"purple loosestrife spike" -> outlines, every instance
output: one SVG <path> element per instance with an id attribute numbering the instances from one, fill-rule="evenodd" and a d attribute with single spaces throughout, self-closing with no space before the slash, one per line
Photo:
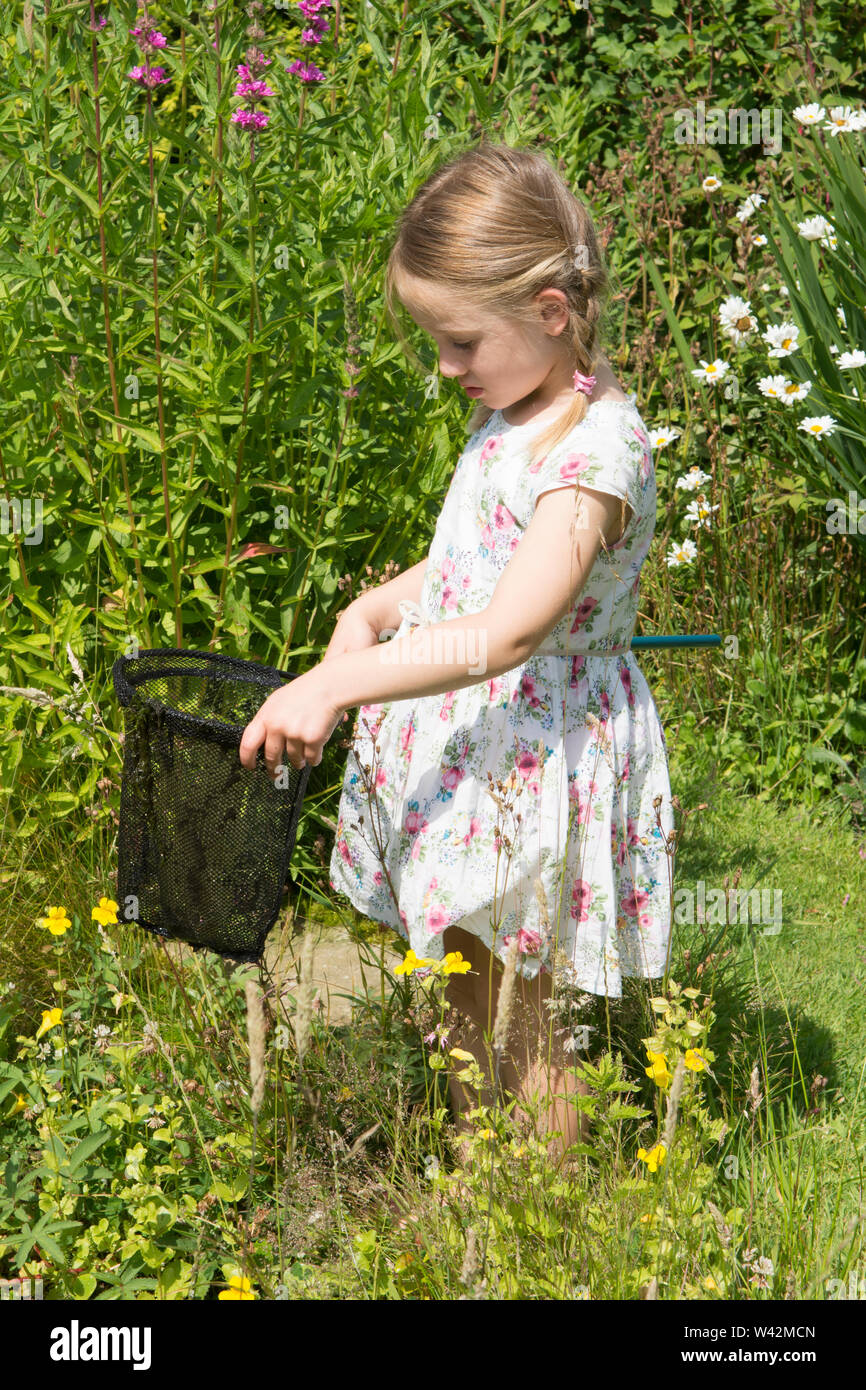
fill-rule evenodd
<path id="1" fill-rule="evenodd" d="M 305 83 L 309 84 L 324 81 L 326 76 L 314 63 L 307 64 L 296 60 L 285 69 L 287 71 L 296 75 Z"/>
<path id="2" fill-rule="evenodd" d="M 160 67 L 149 69 L 139 66 L 130 71 L 127 75 L 128 79 L 139 84 L 143 88 L 152 89 L 171 80 L 166 74 L 164 69 Z"/>

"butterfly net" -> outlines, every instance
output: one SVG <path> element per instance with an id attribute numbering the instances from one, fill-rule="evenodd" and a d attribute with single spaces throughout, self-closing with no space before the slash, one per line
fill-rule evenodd
<path id="1" fill-rule="evenodd" d="M 157 649 L 118 659 L 113 668 L 114 689 L 124 710 L 125 731 L 118 841 L 118 916 L 159 935 L 240 960 L 259 961 L 280 907 L 310 768 L 297 771 L 286 762 L 274 782 L 266 770 L 262 748 L 252 771 L 241 767 L 238 748 L 243 731 L 270 693 L 295 677 L 289 672 L 219 654 L 179 649 Z"/>

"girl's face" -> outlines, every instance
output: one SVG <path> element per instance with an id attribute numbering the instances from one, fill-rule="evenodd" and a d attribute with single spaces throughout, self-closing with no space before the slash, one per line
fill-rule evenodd
<path id="1" fill-rule="evenodd" d="M 439 370 L 443 376 L 456 378 L 468 395 L 495 410 L 516 407 L 544 410 L 561 396 L 569 400 L 573 395 L 573 379 L 560 337 L 568 322 L 565 295 L 557 289 L 545 289 L 536 298 L 538 321 L 527 326 L 472 307 L 464 297 L 413 277 L 404 276 L 401 282 L 401 299 L 414 321 L 434 339 L 439 353 Z"/>

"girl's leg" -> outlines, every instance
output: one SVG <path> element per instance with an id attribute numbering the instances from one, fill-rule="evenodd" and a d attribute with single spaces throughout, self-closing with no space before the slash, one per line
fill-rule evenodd
<path id="1" fill-rule="evenodd" d="M 571 1144 L 589 1141 L 590 1119 L 566 1099 L 574 1093 L 589 1094 L 591 1089 L 574 1075 L 574 1057 L 563 1054 L 561 1039 L 553 1035 L 550 1014 L 544 1003 L 552 993 L 552 976 L 541 973 L 531 982 L 517 976 L 507 1051 L 501 1059 L 500 1082 L 502 1089 L 518 1099 L 512 1114 L 517 1121 L 530 1122 L 525 1106 L 534 1099 L 538 1105 L 536 1125 L 539 1136 L 558 1130 L 561 1137 L 552 1139 L 549 1150 L 555 1162 Z M 446 951 L 458 950 L 472 963 L 473 972 L 466 976 L 450 976 L 447 996 L 468 1020 L 456 1045 L 465 1047 L 478 1059 L 483 1075 L 493 1082 L 482 1035 L 492 1033 L 504 967 L 479 939 L 456 927 L 447 928 L 444 941 Z M 465 1119 L 465 1112 L 475 1101 L 464 1099 L 460 1085 L 452 1076 L 449 1083 L 461 1132 L 471 1132 L 471 1126 Z M 482 1098 L 482 1103 L 492 1104 L 492 1084 Z"/>

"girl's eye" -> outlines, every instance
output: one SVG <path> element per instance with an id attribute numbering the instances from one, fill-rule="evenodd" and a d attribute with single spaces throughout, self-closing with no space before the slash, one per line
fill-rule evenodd
<path id="1" fill-rule="evenodd" d="M 452 344 L 459 350 L 467 350 L 471 348 L 473 344 L 470 342 L 461 343 L 454 340 L 452 340 Z"/>

